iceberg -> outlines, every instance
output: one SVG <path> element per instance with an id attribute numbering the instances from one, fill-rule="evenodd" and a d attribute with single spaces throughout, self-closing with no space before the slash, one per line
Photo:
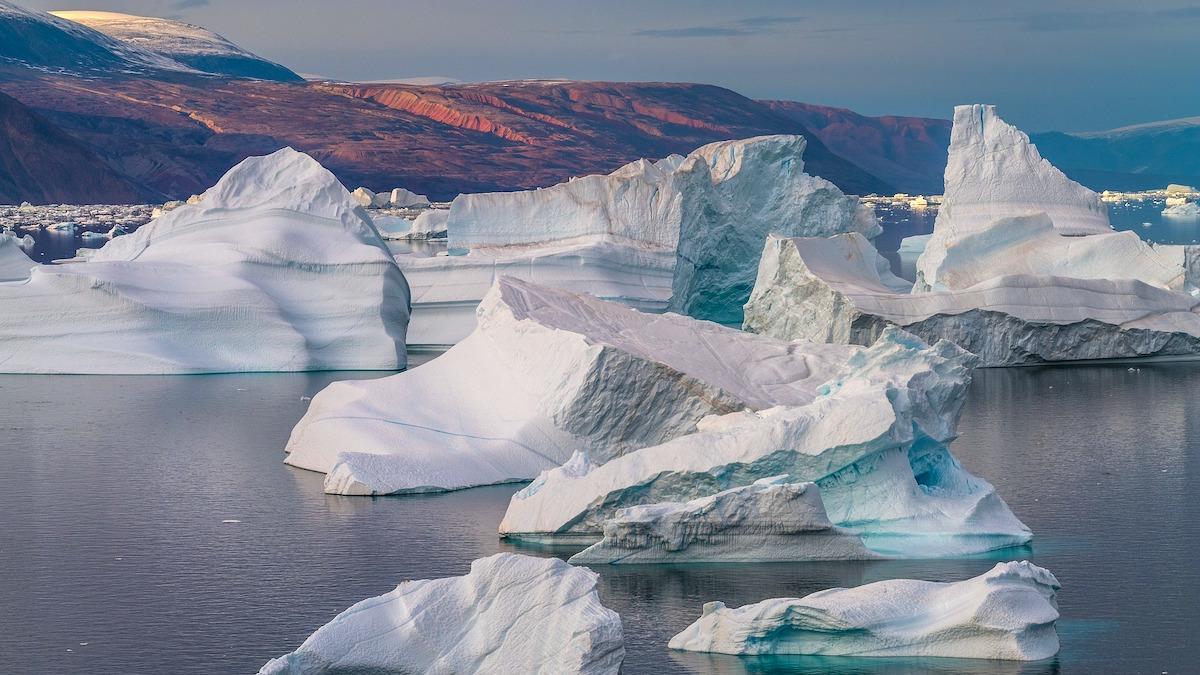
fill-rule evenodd
<path id="1" fill-rule="evenodd" d="M 1045 213 L 1058 233 L 1064 235 L 1089 235 L 1111 233 L 1106 207 L 1096 193 L 1071 180 L 1041 156 L 1026 134 L 1003 121 L 992 105 L 963 105 L 955 108 L 945 179 L 945 197 L 935 221 L 934 233 L 918 263 L 918 290 L 941 288 L 940 267 L 946 252 L 958 238 L 990 227 L 999 219 Z"/>
<path id="2" fill-rule="evenodd" d="M 0 233 L 0 283 L 6 282 L 25 281 L 29 279 L 33 269 L 39 265 L 25 254 L 26 240 L 33 239 L 26 234 L 23 238 L 19 238 L 12 234 Z"/>
<path id="3" fill-rule="evenodd" d="M 421 368 L 385 378 L 334 383 L 318 394 L 292 433 L 287 446 L 289 465 L 326 473 L 325 489 L 328 493 L 366 495 L 460 489 L 472 486 L 528 480 L 569 460 L 576 450 L 584 450 L 599 464 L 630 450 L 652 445 L 695 431 L 698 422 L 709 415 L 808 403 L 860 348 L 837 345 L 795 345 L 674 314 L 646 314 L 615 303 L 502 276 L 479 306 L 477 328 L 468 338 Z"/>
<path id="4" fill-rule="evenodd" d="M 826 235 L 854 231 L 872 237 L 881 231 L 872 211 L 826 180 L 803 173 L 804 137 L 780 135 L 708 144 L 685 157 L 674 155 L 656 162 L 639 159 L 607 175 L 586 176 L 547 188 L 520 192 L 459 195 L 452 204 L 446 223 L 450 256 L 398 260 L 414 281 L 414 346 L 454 344 L 470 333 L 472 313 L 492 281 L 492 269 L 508 273 L 523 269 L 524 278 L 546 284 L 570 283 L 572 288 L 651 311 L 669 310 L 724 323 L 737 323 L 751 287 L 763 238 L 770 230 L 793 235 Z"/>
<path id="5" fill-rule="evenodd" d="M 1163 216 L 1169 218 L 1179 218 L 1183 219 L 1194 218 L 1200 218 L 1200 203 L 1194 202 L 1187 202 L 1167 207 L 1162 212 Z"/>
<path id="6" fill-rule="evenodd" d="M 1011 512 L 989 484 L 965 471 L 949 452 L 974 357 L 944 340 L 933 347 L 893 327 L 869 348 L 859 348 L 805 405 L 781 405 L 757 412 L 742 411 L 703 420 L 696 432 L 620 455 L 601 465 L 578 461 L 546 472 L 513 496 L 499 529 L 503 537 L 540 542 L 593 543 L 602 539 L 610 520 L 619 531 L 632 514 L 621 509 L 652 505 L 662 511 L 702 509 L 702 504 L 680 506 L 669 503 L 698 499 L 785 473 L 792 482 L 813 482 L 819 487 L 819 499 L 831 524 L 857 536 L 871 553 L 889 557 L 931 557 L 963 555 L 1023 545 L 1032 538 L 1029 531 Z M 639 538 L 644 547 L 665 548 L 648 536 Z"/>
<path id="7" fill-rule="evenodd" d="M 132 234 L 113 239 L 79 263 L 33 266 L 24 279 L 0 284 L 0 371 L 14 373 L 144 374 L 351 369 L 399 369 L 406 365 L 405 334 L 409 313 L 409 289 L 402 273 L 369 219 L 334 176 L 305 154 L 287 148 L 268 156 L 249 158 L 232 169 L 197 204 L 178 207 Z M 5 257 L 4 270 L 14 267 Z"/>
<path id="8" fill-rule="evenodd" d="M 429 198 L 424 195 L 420 195 L 404 188 L 394 188 L 389 194 L 388 204 L 393 207 L 401 208 L 408 207 L 424 207 L 429 206 L 430 202 Z"/>
<path id="9" fill-rule="evenodd" d="M 1059 617 L 1056 595 L 1061 586 L 1052 573 L 1025 561 L 1000 563 L 985 574 L 964 581 L 943 583 L 903 579 L 876 582 L 853 588 L 837 588 L 814 593 L 803 598 L 776 598 L 737 608 L 727 608 L 722 602 L 705 603 L 701 618 L 670 640 L 670 649 L 749 655 L 815 655 L 881 657 L 942 657 L 1028 661 L 1050 658 L 1060 650 L 1055 624 Z"/>
<path id="10" fill-rule="evenodd" d="M 756 286 L 746 306 L 745 330 L 785 340 L 820 341 L 843 344 L 870 344 L 892 325 L 931 341 L 946 339 L 981 357 L 981 365 L 992 367 L 1061 361 L 1145 357 L 1189 357 L 1200 353 L 1200 300 L 1187 293 L 1168 290 L 1133 279 L 1090 279 L 1024 274 L 991 277 L 959 290 L 909 294 L 906 281 L 892 275 L 885 260 L 861 235 L 849 234 L 826 238 L 769 238 L 764 249 Z M 1152 256 L 1184 258 L 1185 247 L 1156 248 Z"/>
<path id="11" fill-rule="evenodd" d="M 569 559 L 573 564 L 687 562 L 762 562 L 808 560 L 863 559 L 881 557 L 869 550 L 856 535 L 833 525 L 825 512 L 819 489 L 814 483 L 790 483 L 786 475 L 759 480 L 748 486 L 738 487 L 683 503 L 662 503 L 622 509 L 604 523 L 604 539 Z"/>
<path id="12" fill-rule="evenodd" d="M 392 592 L 357 603 L 314 632 L 296 651 L 266 663 L 259 675 L 323 675 L 334 672 L 407 673 L 509 673 L 617 675 L 624 656 L 621 617 L 601 604 L 596 589 L 597 574 L 557 560 L 502 553 L 472 562 L 470 573 L 465 576 L 403 582 Z"/>

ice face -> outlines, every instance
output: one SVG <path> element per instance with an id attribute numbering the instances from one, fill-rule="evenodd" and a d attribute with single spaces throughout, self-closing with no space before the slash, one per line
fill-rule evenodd
<path id="1" fill-rule="evenodd" d="M 118 237 L 90 255 L 86 263 L 34 267 L 27 283 L 0 285 L 0 345 L 9 357 L 0 368 L 7 372 L 146 374 L 343 369 L 396 369 L 406 365 L 405 336 L 409 311 L 408 283 L 370 221 L 333 176 L 308 156 L 287 148 L 268 156 L 247 159 L 227 173 L 197 204 L 180 206 L 130 235 Z"/>
<path id="2" fill-rule="evenodd" d="M 379 494 L 451 489 L 531 478 L 566 461 L 577 450 L 586 450 L 596 463 L 694 431 L 705 416 L 785 404 L 802 405 L 815 399 L 818 388 L 861 349 L 837 345 L 797 345 L 752 335 L 675 314 L 645 314 L 621 305 L 503 276 L 480 305 L 475 333 L 438 358 L 414 371 L 376 380 L 335 383 L 318 395 L 288 441 L 288 464 L 327 473 L 326 491 L 341 494 Z"/>
<path id="3" fill-rule="evenodd" d="M 1059 617 L 1055 595 L 1061 586 L 1049 571 L 1026 562 L 1005 562 L 978 577 L 959 582 L 939 583 L 903 579 L 878 582 L 848 589 L 835 588 L 800 598 L 775 598 L 738 608 L 729 608 L 719 601 L 705 604 L 701 618 L 671 640 L 668 647 L 681 650 L 753 655 L 794 654 L 882 657 L 914 656 L 1012 660 L 1040 660 L 1055 655 L 1060 647 L 1054 624 Z"/>
<path id="4" fill-rule="evenodd" d="M 392 592 L 355 604 L 311 635 L 296 651 L 264 664 L 259 675 L 314 675 L 332 672 L 461 673 L 580 673 L 590 675 L 617 675 L 624 653 L 620 616 L 602 605 L 596 591 L 597 574 L 556 560 L 504 553 L 473 561 L 470 573 L 461 577 L 403 582 Z"/>

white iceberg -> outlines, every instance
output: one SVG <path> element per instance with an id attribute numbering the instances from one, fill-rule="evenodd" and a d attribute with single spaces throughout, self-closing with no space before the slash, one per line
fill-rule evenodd
<path id="1" fill-rule="evenodd" d="M 0 283 L 5 282 L 25 281 L 30 277 L 32 270 L 38 266 L 25 252 L 27 241 L 32 244 L 32 238 L 27 235 L 21 238 L 11 234 L 0 233 Z"/>
<path id="2" fill-rule="evenodd" d="M 428 209 L 419 214 L 413 221 L 410 234 L 411 238 L 421 239 L 442 238 L 446 237 L 448 230 L 447 225 L 449 218 L 449 209 Z"/>
<path id="3" fill-rule="evenodd" d="M 429 198 L 424 195 L 420 195 L 404 188 L 395 188 L 388 194 L 388 205 L 398 208 L 428 206 L 430 202 Z"/>
<path id="4" fill-rule="evenodd" d="M 1106 207 L 1096 193 L 1071 180 L 1041 156 L 1026 134 L 1000 119 L 992 105 L 966 105 L 956 106 L 945 178 L 945 198 L 936 218 L 934 233 L 918 263 L 918 289 L 941 288 L 940 268 L 946 250 L 960 237 L 988 228 L 999 219 L 1045 213 L 1060 235 L 1092 235 L 1112 232 Z"/>
<path id="5" fill-rule="evenodd" d="M 737 323 L 752 284 L 763 237 L 771 230 L 794 235 L 825 235 L 854 231 L 873 237 L 881 230 L 871 210 L 824 179 L 804 174 L 802 156 L 806 143 L 801 136 L 768 136 L 706 145 L 685 157 L 674 155 L 657 162 L 638 160 L 607 175 L 584 176 L 549 188 L 520 192 L 461 195 L 453 201 L 446 225 L 451 256 L 400 262 L 407 272 L 418 263 L 423 271 L 414 273 L 414 336 L 434 336 L 437 342 L 412 344 L 453 344 L 470 333 L 471 313 L 488 287 L 477 280 L 493 268 L 525 267 L 524 277 L 542 283 L 558 284 L 565 267 L 559 255 L 575 256 L 576 269 L 563 278 L 576 289 L 645 309 L 666 309 L 725 323 Z M 654 282 L 643 290 L 647 276 Z"/>
<path id="6" fill-rule="evenodd" d="M 904 579 L 882 581 L 853 588 L 834 588 L 799 598 L 775 598 L 737 608 L 728 608 L 721 602 L 705 603 L 701 618 L 670 640 L 670 649 L 745 655 L 813 655 L 879 657 L 940 657 L 1029 661 L 1050 658 L 1060 650 L 1055 624 L 1059 616 L 1056 597 L 1060 584 L 1051 572 L 1024 561 L 998 563 L 991 571 L 968 580 L 943 583 Z"/>
<path id="7" fill-rule="evenodd" d="M 953 437 L 974 357 L 945 341 L 931 348 L 904 332 L 891 328 L 871 347 L 856 351 L 808 404 L 778 406 L 759 412 L 741 412 L 704 420 L 697 432 L 624 454 L 598 466 L 576 463 L 545 472 L 513 497 L 499 529 L 502 537 L 543 542 L 596 542 L 607 525 L 624 508 L 695 499 L 785 473 L 792 482 L 815 482 L 829 522 L 858 537 L 872 553 L 892 557 L 956 556 L 1022 545 L 1032 538 L 988 483 L 967 473 L 945 447 Z"/>
<path id="8" fill-rule="evenodd" d="M 748 486 L 738 487 L 683 503 L 661 503 L 622 509 L 604 523 L 604 539 L 570 558 L 574 564 L 688 562 L 761 562 L 807 560 L 866 559 L 880 557 L 867 549 L 858 536 L 833 525 L 825 512 L 818 487 L 812 483 L 789 483 L 787 475 L 762 479 Z"/>
<path id="9" fill-rule="evenodd" d="M 1172 291 L 1131 279 L 1083 279 L 1042 275 L 995 276 L 960 290 L 908 294 L 907 282 L 891 274 L 886 260 L 861 235 L 851 234 L 825 238 L 769 238 L 762 257 L 758 280 L 746 308 L 745 329 L 784 340 L 821 341 L 844 344 L 871 344 L 889 326 L 898 326 L 929 341 L 946 339 L 979 356 L 984 366 L 1005 366 L 1044 362 L 1141 357 L 1188 357 L 1200 354 L 1200 300 L 1187 293 Z M 1184 247 L 1168 249 L 1182 260 Z M 1167 257 L 1168 251 L 1156 249 L 1155 255 Z"/>
<path id="10" fill-rule="evenodd" d="M 1184 219 L 1193 218 L 1200 218 L 1200 203 L 1196 202 L 1185 202 L 1185 203 L 1167 207 L 1162 212 L 1163 216 L 1169 218 L 1180 218 Z"/>
<path id="11" fill-rule="evenodd" d="M 812 402 L 819 385 L 831 379 L 860 348 L 835 345 L 798 346 L 673 314 L 645 314 L 622 305 L 502 276 L 480 305 L 477 329 L 465 340 L 423 367 L 386 378 L 334 383 L 318 394 L 288 440 L 288 465 L 327 473 L 326 492 L 364 495 L 445 490 L 529 479 L 568 460 L 576 450 L 585 450 L 598 462 L 695 431 L 697 422 L 709 415 Z"/>
<path id="12" fill-rule="evenodd" d="M 144 374 L 349 369 L 397 369 L 406 366 L 404 339 L 409 312 L 409 293 L 405 279 L 373 225 L 334 176 L 307 155 L 286 148 L 269 156 L 250 158 L 233 168 L 195 205 L 180 206 L 130 235 L 114 239 L 79 263 L 34 266 L 24 282 L 0 284 L 0 368 L 3 372 Z"/>
<path id="13" fill-rule="evenodd" d="M 597 574 L 557 560 L 502 553 L 472 562 L 470 573 L 465 576 L 403 582 L 392 592 L 357 603 L 314 632 L 296 651 L 264 664 L 259 675 L 324 675 L 328 673 L 502 673 L 616 675 L 624 656 L 621 617 L 601 604 L 596 589 Z"/>

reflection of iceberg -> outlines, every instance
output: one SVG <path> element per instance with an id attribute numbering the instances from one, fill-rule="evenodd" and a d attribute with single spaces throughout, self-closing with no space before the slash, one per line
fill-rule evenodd
<path id="1" fill-rule="evenodd" d="M 585 449 L 596 462 L 692 432 L 704 416 L 811 402 L 818 386 L 832 377 L 859 348 L 833 345 L 797 346 L 673 314 L 647 315 L 617 304 L 505 277 L 500 279 L 481 304 L 476 332 L 445 354 L 415 370 L 376 380 L 335 383 L 316 396 L 288 442 L 289 465 L 328 473 L 326 491 L 342 494 L 376 494 L 451 489 L 531 478 L 566 461 L 576 449 Z"/>
<path id="2" fill-rule="evenodd" d="M 406 281 L 370 221 L 331 174 L 308 156 L 286 148 L 267 157 L 250 158 L 228 172 L 206 195 L 200 204 L 179 207 L 131 235 L 115 238 L 81 263 L 34 266 L 24 282 L 0 284 L 0 368 L 6 372 L 116 373 L 120 374 L 347 369 L 396 369 L 406 365 L 404 340 L 410 302 Z"/>
<path id="3" fill-rule="evenodd" d="M 1054 624 L 1059 617 L 1056 600 L 1059 583 L 1050 572 L 1026 562 L 998 563 L 990 572 L 962 582 L 938 583 L 903 579 L 884 581 L 848 589 L 831 589 L 800 598 L 775 598 L 732 610 L 719 601 L 705 604 L 701 618 L 669 641 L 671 649 L 734 654 L 803 654 L 869 656 L 919 656 L 1013 660 L 1036 660 L 1048 658 L 1059 652 L 1059 643 Z"/>
<path id="4" fill-rule="evenodd" d="M 737 323 L 751 287 L 763 238 L 770 230 L 795 235 L 825 235 L 854 231 L 873 237 L 881 230 L 870 210 L 826 180 L 803 173 L 804 138 L 797 136 L 769 136 L 707 145 L 684 157 L 675 155 L 654 163 L 641 159 L 606 175 L 585 176 L 548 188 L 522 192 L 460 195 L 453 203 L 445 223 L 451 255 L 427 259 L 397 258 L 413 285 L 414 321 L 409 343 L 418 346 L 447 346 L 464 338 L 474 326 L 474 308 L 498 276 L 504 274 L 593 295 L 650 311 L 671 310 L 721 322 Z"/>
<path id="5" fill-rule="evenodd" d="M 931 557 L 969 554 L 1028 543 L 1030 531 L 1014 517 L 990 485 L 964 471 L 945 446 L 953 438 L 963 394 L 969 380 L 970 356 L 945 341 L 932 348 L 895 328 L 885 332 L 876 344 L 853 355 L 810 404 L 777 407 L 756 413 L 745 412 L 705 419 L 698 432 L 625 454 L 597 467 L 578 462 L 546 472 L 513 497 L 499 531 L 507 537 L 537 541 L 597 541 L 610 519 L 631 520 L 623 508 L 689 500 L 751 483 L 762 478 L 785 474 L 794 482 L 816 482 L 828 521 L 859 537 L 874 554 L 903 557 Z M 630 537 L 629 542 L 666 550 L 651 537 Z M 651 508 L 677 511 L 675 504 Z"/>
<path id="6" fill-rule="evenodd" d="M 459 577 L 404 582 L 391 592 L 353 605 L 310 636 L 296 651 L 265 664 L 261 675 L 314 675 L 332 673 L 579 673 L 591 675 L 616 675 L 624 656 L 620 616 L 601 605 L 596 589 L 597 574 L 556 560 L 503 553 L 472 562 L 470 574 Z"/>

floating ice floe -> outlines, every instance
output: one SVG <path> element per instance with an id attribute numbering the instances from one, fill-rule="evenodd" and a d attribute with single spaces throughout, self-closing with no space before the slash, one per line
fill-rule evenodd
<path id="1" fill-rule="evenodd" d="M 365 208 L 404 207 L 422 207 L 430 205 L 430 201 L 427 196 L 417 194 L 404 188 L 396 188 L 388 192 L 376 193 L 365 187 L 359 187 L 351 193 L 351 198 L 360 206 Z"/>
<path id="2" fill-rule="evenodd" d="M 855 351 L 808 403 L 706 418 L 696 432 L 624 454 L 598 466 L 579 461 L 545 472 L 513 497 L 499 529 L 503 537 L 542 542 L 602 542 L 591 554 L 612 561 L 642 559 L 721 560 L 738 556 L 730 550 L 771 530 L 750 517 L 742 529 L 736 518 L 724 518 L 727 532 L 705 521 L 706 502 L 676 503 L 715 494 L 713 507 L 733 503 L 754 504 L 771 488 L 717 494 L 785 473 L 791 483 L 814 482 L 819 488 L 793 507 L 811 512 L 813 525 L 821 523 L 819 505 L 834 530 L 817 528 L 794 532 L 794 543 L 781 536 L 767 539 L 757 553 L 767 559 L 846 558 L 851 544 L 823 547 L 833 533 L 857 538 L 865 549 L 861 557 L 929 557 L 956 556 L 1022 545 L 1032 538 L 988 483 L 967 473 L 949 452 L 974 357 L 945 341 L 932 347 L 895 328 L 885 331 L 875 345 Z M 811 534 L 818 536 L 810 547 L 798 540 Z M 680 531 L 671 522 L 693 520 Z M 641 520 L 647 531 L 635 534 Z"/>
<path id="3" fill-rule="evenodd" d="M 1042 362 L 1160 356 L 1182 357 L 1200 354 L 1200 300 L 1187 293 L 1172 291 L 1133 279 L 1084 279 L 1044 275 L 1017 274 L 991 277 L 959 290 L 909 294 L 907 282 L 891 274 L 886 260 L 861 236 L 853 234 L 824 238 L 768 238 L 757 282 L 746 308 L 745 329 L 781 339 L 870 345 L 888 326 L 898 326 L 927 340 L 947 339 L 978 355 L 985 366 L 1007 366 Z"/>
<path id="4" fill-rule="evenodd" d="M 860 348 L 837 345 L 794 345 L 674 314 L 644 314 L 622 305 L 502 276 L 478 307 L 478 324 L 472 335 L 438 358 L 414 370 L 385 378 L 334 383 L 317 395 L 289 439 L 287 464 L 327 473 L 325 491 L 338 494 L 382 494 L 444 490 L 531 479 L 541 471 L 558 466 L 582 449 L 598 462 L 690 432 L 708 415 L 808 403 Z"/>
<path id="5" fill-rule="evenodd" d="M 1200 203 L 1196 202 L 1187 202 L 1167 207 L 1162 212 L 1162 216 L 1170 218 L 1200 218 Z"/>
<path id="6" fill-rule="evenodd" d="M 799 598 L 775 598 L 733 609 L 718 601 L 705 604 L 701 618 L 670 640 L 670 649 L 749 655 L 815 655 L 881 657 L 941 657 L 1029 661 L 1049 658 L 1060 650 L 1055 624 L 1059 616 L 1056 599 L 1060 584 L 1050 572 L 1025 561 L 1000 563 L 983 575 L 960 582 L 941 583 L 902 579 L 877 582 L 853 588 L 835 588 Z"/>
<path id="7" fill-rule="evenodd" d="M 812 483 L 790 483 L 786 475 L 762 479 L 748 486 L 738 487 L 683 503 L 661 503 L 622 509 L 604 523 L 604 539 L 570 558 L 575 564 L 681 562 L 759 562 L 809 560 L 865 559 L 880 557 L 865 547 L 858 536 L 833 525 L 825 512 L 818 487 Z"/>
<path id="8" fill-rule="evenodd" d="M 0 284 L 0 368 L 5 372 L 138 374 L 403 368 L 406 362 L 404 342 L 410 295 L 402 273 L 368 218 L 332 175 L 307 155 L 286 148 L 267 157 L 250 158 L 233 168 L 195 205 L 180 206 L 128 236 L 118 237 L 74 265 L 33 265 L 22 281 Z"/>
<path id="9" fill-rule="evenodd" d="M 404 582 L 391 592 L 353 605 L 310 636 L 295 652 L 268 662 L 259 675 L 322 675 L 333 672 L 410 673 L 503 673 L 617 675 L 625 653 L 620 616 L 601 605 L 596 589 L 597 574 L 557 560 L 503 553 L 474 561 L 469 574 L 459 577 Z"/>
<path id="10" fill-rule="evenodd" d="M 794 235 L 825 235 L 854 231 L 873 237 L 881 230 L 871 211 L 828 181 L 803 173 L 804 138 L 797 136 L 769 136 L 707 145 L 684 157 L 674 155 L 657 162 L 638 160 L 607 175 L 584 176 L 549 188 L 520 192 L 461 195 L 455 199 L 445 222 L 450 255 L 431 258 L 397 257 L 413 285 L 414 319 L 409 343 L 418 346 L 447 346 L 465 338 L 474 326 L 473 310 L 499 274 L 513 274 L 537 282 L 589 293 L 648 311 L 670 310 L 720 322 L 737 323 L 752 284 L 763 237 L 770 231 Z"/>

